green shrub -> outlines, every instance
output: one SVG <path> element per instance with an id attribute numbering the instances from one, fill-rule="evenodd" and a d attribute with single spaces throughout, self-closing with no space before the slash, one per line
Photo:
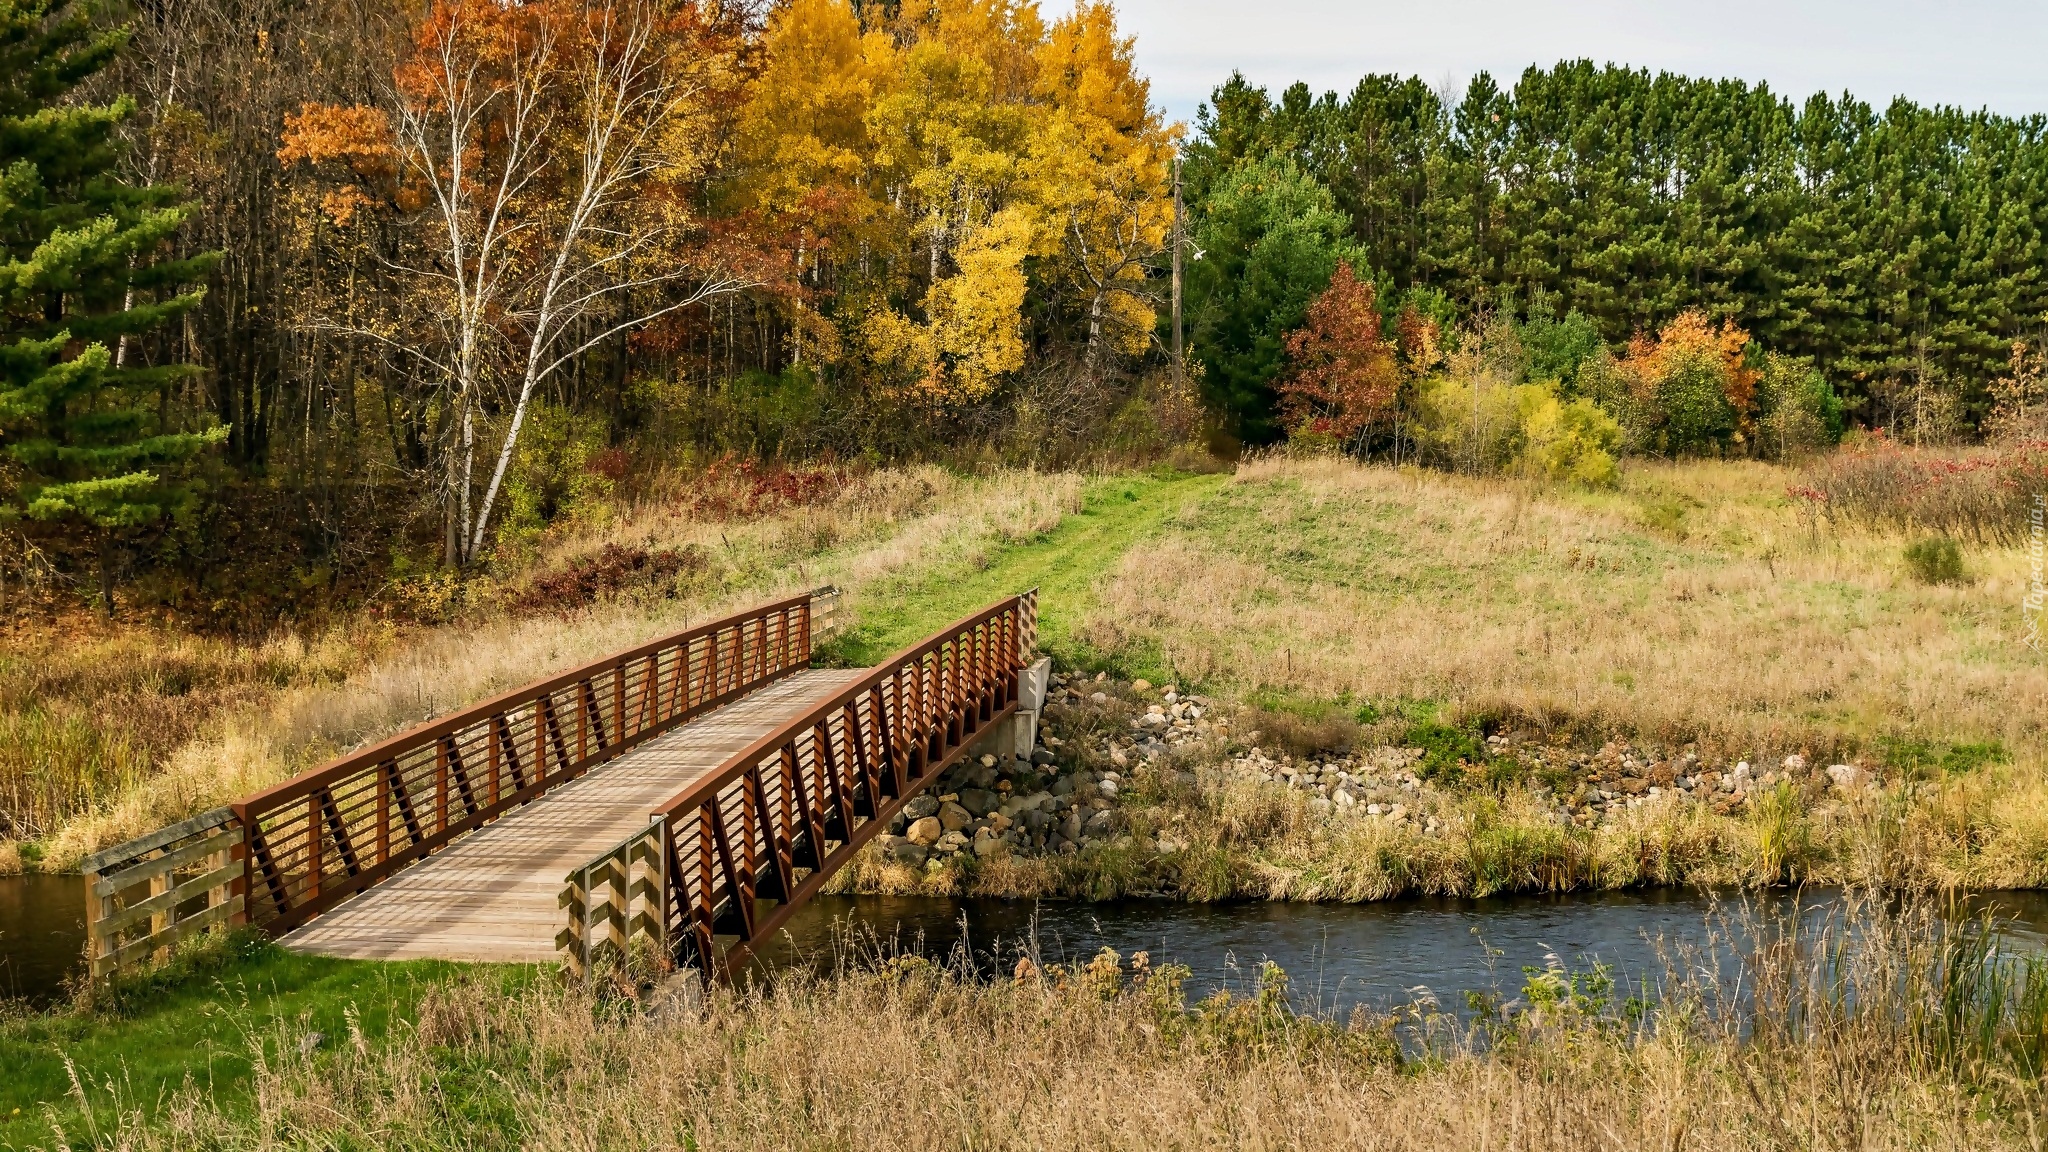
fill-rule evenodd
<path id="1" fill-rule="evenodd" d="M 1780 460 L 1804 458 L 1825 450 L 1841 440 L 1845 421 L 1842 403 L 1830 384 L 1807 360 L 1767 353 L 1756 389 L 1758 446 L 1763 455 Z"/>
<path id="2" fill-rule="evenodd" d="M 1910 571 L 1916 579 L 1928 584 L 1959 583 L 1965 579 L 1960 547 L 1956 541 L 1946 536 L 1933 536 L 1909 544 L 1904 551 L 1904 558 Z"/>
<path id="3" fill-rule="evenodd" d="M 1411 725 L 1403 736 L 1406 746 L 1423 748 L 1424 756 L 1415 769 L 1416 775 L 1426 781 L 1456 784 L 1465 782 L 1466 767 L 1487 765 L 1488 753 L 1482 734 L 1475 730 L 1441 723 L 1435 720 L 1424 720 Z"/>
<path id="4" fill-rule="evenodd" d="M 1594 487 L 1612 487 L 1619 477 L 1613 453 L 1622 441 L 1619 423 L 1588 399 L 1560 400 L 1554 386 L 1546 383 L 1516 389 L 1523 394 L 1522 425 L 1524 442 L 1521 453 L 1521 466 L 1527 474 Z"/>
<path id="5" fill-rule="evenodd" d="M 1663 377 L 1656 382 L 1656 401 L 1662 410 L 1663 420 L 1658 447 L 1673 455 L 1709 454 L 1736 433 L 1736 414 L 1726 395 L 1726 368 L 1709 352 L 1686 349 L 1682 353 L 1670 357 L 1671 363 Z"/>
<path id="6" fill-rule="evenodd" d="M 504 485 L 504 511 L 499 528 L 500 547 L 525 545 L 558 520 L 600 520 L 609 515 L 619 476 L 626 470 L 623 456 L 608 448 L 611 430 L 603 417 L 579 415 L 566 408 L 548 403 L 536 403 L 530 411 Z"/>

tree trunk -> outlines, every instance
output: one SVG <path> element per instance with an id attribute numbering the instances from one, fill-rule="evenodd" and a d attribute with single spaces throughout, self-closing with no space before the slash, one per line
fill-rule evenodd
<path id="1" fill-rule="evenodd" d="M 108 533 L 102 533 L 99 538 L 97 552 L 99 586 L 102 615 L 110 620 L 114 613 L 113 541 Z"/>

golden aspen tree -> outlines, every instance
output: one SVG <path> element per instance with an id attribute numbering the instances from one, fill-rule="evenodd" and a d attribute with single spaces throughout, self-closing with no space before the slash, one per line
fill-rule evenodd
<path id="1" fill-rule="evenodd" d="M 1130 354 L 1144 349 L 1156 322 L 1153 301 L 1145 288 L 1146 266 L 1163 248 L 1173 219 L 1168 183 L 1174 143 L 1149 101 L 1149 83 L 1135 72 L 1132 38 L 1117 36 L 1113 10 L 1105 3 L 1086 3 L 1055 24 L 1038 51 L 1038 94 L 1050 108 L 1035 137 L 1032 156 L 1038 194 L 1060 253 L 1051 270 L 1074 285 L 1076 297 L 1086 301 L 1087 336 L 1085 363 L 1095 368 L 1106 346 Z"/>

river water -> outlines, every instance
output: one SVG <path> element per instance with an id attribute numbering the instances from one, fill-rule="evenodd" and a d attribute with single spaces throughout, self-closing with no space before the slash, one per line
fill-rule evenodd
<path id="1" fill-rule="evenodd" d="M 1176 962 L 1190 968 L 1189 991 L 1253 988 L 1263 961 L 1272 960 L 1287 971 L 1297 1004 L 1341 1012 L 1359 1004 L 1382 1008 L 1433 998 L 1448 1010 L 1459 1007 L 1466 991 L 1488 991 L 1509 999 L 1522 987 L 1524 969 L 1557 961 L 1582 972 L 1596 962 L 1607 965 L 1625 994 L 1655 981 L 1672 961 L 1717 945 L 1724 963 L 1739 959 L 1749 932 L 1793 917 L 1808 928 L 1826 920 L 1842 899 L 1833 891 L 1779 892 L 1725 899 L 1683 888 L 1631 892 L 1465 899 L 1408 899 L 1361 905 L 1281 903 L 1190 904 L 1159 900 L 1037 903 L 915 897 L 820 897 L 793 918 L 783 938 L 764 950 L 765 964 L 829 967 L 841 958 L 891 950 L 916 951 L 934 958 L 965 955 L 982 971 L 1008 971 L 1025 951 L 1047 964 L 1085 961 L 1107 946 L 1127 957 L 1146 950 L 1155 966 Z M 76 971 L 84 940 L 82 879 L 33 875 L 0 878 L 0 993 L 45 1005 L 62 994 L 64 978 Z M 2018 941 L 2048 948 L 2048 893 L 1994 894 L 1972 902 L 2012 919 Z"/>
<path id="2" fill-rule="evenodd" d="M 1835 891 L 1773 892 L 1723 898 L 1686 889 L 1473 899 L 1419 898 L 1358 905 L 1282 903 L 1187 904 L 1168 901 L 1022 904 L 1002 901 L 893 897 L 822 897 L 793 918 L 785 939 L 763 956 L 770 965 L 805 963 L 824 970 L 842 957 L 900 948 L 933 957 L 967 956 L 980 971 L 1007 971 L 1029 950 L 1045 963 L 1082 963 L 1107 946 L 1127 958 L 1143 949 L 1153 964 L 1180 963 L 1191 969 L 1187 989 L 1197 997 L 1219 989 L 1250 991 L 1268 959 L 1287 971 L 1295 1005 L 1340 1013 L 1361 1005 L 1383 1010 L 1422 1001 L 1461 1012 L 1467 991 L 1489 992 L 1506 1002 L 1522 989 L 1526 968 L 1560 964 L 1579 973 L 1604 964 L 1617 984 L 1617 997 L 1652 989 L 1673 967 L 1735 979 L 1757 936 L 1797 925 L 1807 937 L 1834 921 L 1844 899 Z M 2009 923 L 2012 943 L 2028 950 L 2048 948 L 2048 893 L 2001 893 L 1967 902 L 1962 910 L 1972 915 L 1988 909 Z"/>

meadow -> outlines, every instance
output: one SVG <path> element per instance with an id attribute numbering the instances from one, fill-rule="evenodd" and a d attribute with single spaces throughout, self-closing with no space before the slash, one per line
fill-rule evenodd
<path id="1" fill-rule="evenodd" d="M 1910 531 L 1818 519 L 1792 495 L 1799 472 L 1757 462 L 1632 463 L 1612 492 L 1281 455 L 1244 462 L 1232 474 L 882 471 L 827 485 L 731 478 L 544 539 L 525 566 L 440 609 L 446 622 L 404 624 L 371 613 L 323 635 L 245 644 L 134 629 L 49 646 L 10 662 L 0 710 L 15 732 L 0 779 L 30 800 L 70 771 L 72 801 L 11 806 L 16 826 L 34 831 L 26 861 L 58 870 L 98 847 L 209 806 L 424 717 L 749 601 L 830 582 L 846 589 L 851 626 L 824 649 L 830 662 L 865 663 L 1009 591 L 1040 587 L 1046 648 L 1064 668 L 1179 683 L 1262 720 L 1238 729 L 1329 726 L 1357 744 L 1401 743 L 1420 722 L 1585 749 L 1619 738 L 1767 767 L 1788 755 L 1856 764 L 1885 788 L 1841 804 L 1810 788 L 1793 799 L 1808 860 L 1760 859 L 1757 824 L 1676 805 L 1643 815 L 1631 837 L 1574 841 L 1511 790 L 1454 798 L 1461 838 L 1329 829 L 1287 797 L 1211 770 L 1205 790 L 1154 789 L 1242 857 L 1235 880 L 1177 887 L 1189 896 L 1366 899 L 1413 891 L 1663 883 L 1770 883 L 1801 878 L 1958 888 L 2034 886 L 2048 879 L 2048 812 L 2041 774 L 2048 672 L 2020 638 L 2028 561 L 2016 543 L 1968 546 L 1962 581 L 1925 582 L 1904 558 Z M 1021 894 L 1154 886 L 1159 868 L 1138 869 L 1121 886 L 1076 864 L 941 881 Z M 598 561 L 623 550 L 693 558 L 678 574 L 596 581 Z M 1504 828 L 1528 862 L 1488 866 L 1479 843 Z M 392 595 L 448 595 L 426 580 Z M 1360 867 L 1392 859 L 1398 875 Z"/>

